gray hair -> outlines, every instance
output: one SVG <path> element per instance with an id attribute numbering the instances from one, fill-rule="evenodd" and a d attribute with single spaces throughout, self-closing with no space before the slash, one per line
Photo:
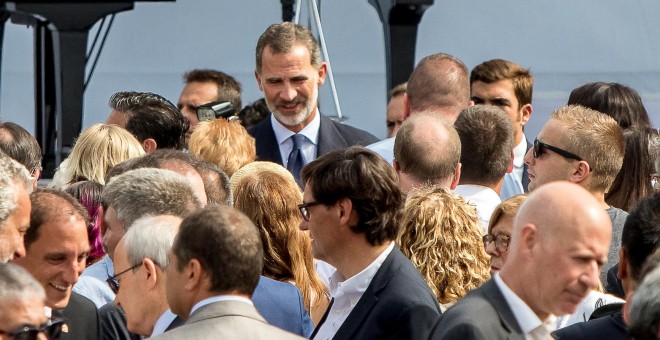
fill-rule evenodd
<path id="1" fill-rule="evenodd" d="M 18 198 L 17 193 L 18 189 L 17 185 L 22 185 L 25 190 L 31 193 L 32 187 L 32 180 L 30 175 L 25 167 L 0 151 L 0 227 L 2 227 L 7 219 L 14 213 L 18 206 Z"/>
<path id="2" fill-rule="evenodd" d="M 45 300 L 45 293 L 44 289 L 39 282 L 31 276 L 27 270 L 17 265 L 10 263 L 0 263 L 0 301 L 7 299 L 20 299 L 22 300 L 36 296 Z"/>
<path id="3" fill-rule="evenodd" d="M 637 289 L 632 299 L 630 307 L 630 323 L 628 324 L 629 334 L 632 339 L 655 339 L 658 332 L 658 328 L 660 324 L 660 265 L 648 273 Z"/>
<path id="4" fill-rule="evenodd" d="M 183 218 L 201 207 L 199 200 L 191 188 L 187 179 L 181 175 L 169 170 L 146 168 L 142 168 L 128 171 L 120 175 L 113 177 L 105 187 L 102 194 L 102 204 L 105 211 L 111 206 L 115 209 L 117 217 L 125 231 L 138 219 L 147 215 L 173 215 Z"/>
<path id="5" fill-rule="evenodd" d="M 162 269 L 166 269 L 169 264 L 167 254 L 171 248 L 179 228 L 180 223 L 182 219 L 180 217 L 160 215 L 158 216 L 146 216 L 139 219 L 133 223 L 123 238 L 126 249 L 128 262 L 131 266 L 135 266 L 141 263 L 142 259 L 149 258 Z"/>

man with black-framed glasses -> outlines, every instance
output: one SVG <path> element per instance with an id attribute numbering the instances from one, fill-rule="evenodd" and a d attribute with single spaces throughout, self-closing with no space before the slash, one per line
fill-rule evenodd
<path id="1" fill-rule="evenodd" d="M 530 180 L 529 189 L 531 191 L 546 183 L 556 181 L 570 181 L 583 187 L 593 194 L 610 217 L 613 228 L 612 242 L 608 254 L 608 265 L 602 267 L 601 281 L 605 287 L 607 270 L 618 262 L 618 250 L 621 244 L 621 235 L 627 214 L 625 211 L 608 205 L 605 201 L 605 194 L 609 189 L 622 165 L 625 149 L 623 133 L 614 119 L 597 111 L 576 105 L 567 105 L 553 112 L 524 158 L 527 165 Z"/>

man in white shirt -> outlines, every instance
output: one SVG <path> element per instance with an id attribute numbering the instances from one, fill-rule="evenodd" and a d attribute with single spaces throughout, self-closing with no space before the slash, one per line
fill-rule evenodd
<path id="1" fill-rule="evenodd" d="M 461 172 L 460 158 L 461 154 L 461 142 L 455 128 L 445 120 L 435 111 L 428 110 L 416 114 L 405 121 L 395 138 L 394 149 L 395 159 L 393 165 L 398 176 L 402 192 L 406 194 L 415 188 L 427 185 L 435 185 L 447 188 L 452 190 L 458 185 Z"/>
<path id="2" fill-rule="evenodd" d="M 497 205 L 501 202 L 499 195 L 506 172 L 511 168 L 512 159 L 511 152 L 513 141 L 513 133 L 507 116 L 502 110 L 493 106 L 478 105 L 467 108 L 462 111 L 455 123 L 455 127 L 461 142 L 461 176 L 458 186 L 453 190 L 458 194 L 476 206 L 477 214 L 485 232 L 487 231 L 490 218 Z"/>
<path id="3" fill-rule="evenodd" d="M 404 96 L 404 120 L 415 113 L 427 110 L 432 110 L 438 112 L 452 125 L 461 110 L 471 104 L 468 74 L 468 70 L 461 60 L 448 54 L 438 53 L 423 58 L 414 69 L 408 81 L 407 92 Z M 393 164 L 394 137 L 368 145 L 367 148 L 377 153 L 391 165 Z"/>
<path id="4" fill-rule="evenodd" d="M 566 182 L 556 182 L 542 186 L 532 193 L 520 209 L 514 223 L 507 261 L 499 273 L 494 278 L 472 292 L 443 314 L 432 332 L 431 339 L 549 339 L 556 323 L 555 315 L 572 314 L 585 296 L 598 285 L 600 268 L 607 260 L 607 253 L 612 233 L 608 215 L 601 208 L 599 203 L 589 192 L 577 185 Z"/>
<path id="5" fill-rule="evenodd" d="M 439 315 L 440 309 L 435 297 L 418 271 L 393 243 L 398 233 L 401 214 L 402 196 L 394 170 L 378 155 L 362 147 L 351 147 L 346 149 L 332 152 L 320 157 L 303 168 L 302 177 L 305 186 L 303 202 L 299 207 L 303 218 L 301 229 L 311 231 L 313 257 L 335 266 L 336 270 L 330 277 L 331 304 L 311 338 L 318 339 L 426 339 L 431 327 Z"/>
<path id="6" fill-rule="evenodd" d="M 531 146 L 524 133 L 524 127 L 531 117 L 533 109 L 532 102 L 534 79 L 529 70 L 509 61 L 500 59 L 493 59 L 478 65 L 471 71 L 470 78 L 471 100 L 476 104 L 492 105 L 501 108 L 509 117 L 514 133 L 513 151 L 514 157 L 512 175 L 521 185 L 524 192 L 528 192 L 529 177 L 527 175 L 527 170 L 523 159 L 527 151 Z M 517 194 L 523 192 L 514 192 L 510 194 Z"/>
<path id="7" fill-rule="evenodd" d="M 166 297 L 172 312 L 186 320 L 185 324 L 154 338 L 159 339 L 301 339 L 299 337 L 268 324 L 254 306 L 251 297 L 260 279 L 263 257 L 263 248 L 258 230 L 246 215 L 229 206 L 211 205 L 190 215 L 184 219 L 168 256 L 170 262 L 167 270 Z"/>

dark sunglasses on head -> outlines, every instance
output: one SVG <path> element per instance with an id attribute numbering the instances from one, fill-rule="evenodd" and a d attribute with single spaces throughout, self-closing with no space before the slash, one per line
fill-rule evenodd
<path id="1" fill-rule="evenodd" d="M 0 330 L 0 334 L 6 334 L 16 340 L 36 340 L 38 337 L 38 335 L 43 333 L 48 339 L 59 339 L 62 332 L 62 328 L 65 322 L 61 319 L 53 319 L 38 327 L 32 326 L 23 326 L 9 332 L 7 332 Z"/>

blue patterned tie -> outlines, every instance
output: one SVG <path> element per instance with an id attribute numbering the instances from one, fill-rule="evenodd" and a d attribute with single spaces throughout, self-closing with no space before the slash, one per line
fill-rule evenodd
<path id="1" fill-rule="evenodd" d="M 304 141 L 306 137 L 301 134 L 294 134 L 291 138 L 293 142 L 293 147 L 291 152 L 288 157 L 287 168 L 293 175 L 297 182 L 302 187 L 300 172 L 305 163 L 304 156 L 302 152 L 302 146 Z"/>

